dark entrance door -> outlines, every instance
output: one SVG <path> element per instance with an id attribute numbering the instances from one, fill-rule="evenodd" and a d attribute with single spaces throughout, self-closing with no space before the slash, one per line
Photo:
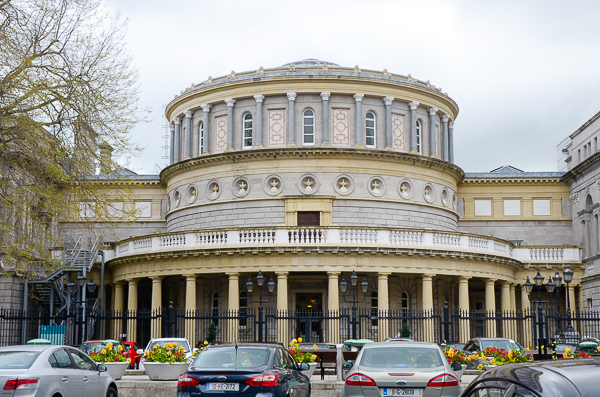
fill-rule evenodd
<path id="1" fill-rule="evenodd" d="M 321 317 L 323 316 L 322 305 L 322 293 L 296 293 L 296 305 L 297 315 L 299 318 L 296 325 L 296 335 L 303 338 L 304 341 L 314 343 L 323 341 L 322 329 L 323 330 Z"/>
<path id="2" fill-rule="evenodd" d="M 298 223 L 297 221 L 298 226 L 320 226 L 320 212 L 315 212 L 300 211 L 297 213 L 298 219 Z"/>

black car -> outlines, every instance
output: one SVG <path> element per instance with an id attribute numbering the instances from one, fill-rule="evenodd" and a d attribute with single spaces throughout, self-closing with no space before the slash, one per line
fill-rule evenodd
<path id="1" fill-rule="evenodd" d="M 179 377 L 177 392 L 177 397 L 193 397 L 213 392 L 246 397 L 253 397 L 257 395 L 279 397 L 289 396 L 310 397 L 310 379 L 301 372 L 309 369 L 308 363 L 297 363 L 291 354 L 282 345 L 272 344 L 226 344 L 210 346 L 201 352 L 191 365 L 186 373 Z"/>
<path id="2" fill-rule="evenodd" d="M 596 376 L 600 371 L 600 359 L 585 358 L 581 359 L 555 360 L 532 363 L 530 362 L 493 367 L 474 380 L 462 393 L 460 397 L 506 396 L 523 397 L 590 397 L 599 395 Z"/>

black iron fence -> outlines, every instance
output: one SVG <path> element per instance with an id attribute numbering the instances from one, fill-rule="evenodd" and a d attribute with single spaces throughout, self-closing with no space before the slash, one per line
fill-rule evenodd
<path id="1" fill-rule="evenodd" d="M 541 316 L 543 335 L 538 335 L 538 313 L 534 311 L 464 311 L 447 307 L 426 311 L 404 310 L 392 310 L 373 312 L 371 308 L 345 309 L 334 311 L 281 311 L 265 307 L 261 314 L 258 310 L 226 311 L 217 310 L 205 311 L 169 307 L 151 310 L 94 312 L 87 314 L 85 324 L 77 314 L 57 316 L 45 311 L 0 310 L 0 345 L 17 345 L 32 339 L 43 337 L 71 345 L 79 345 L 83 339 L 114 339 L 124 334 L 128 340 L 134 340 L 144 346 L 152 337 L 186 337 L 194 347 L 209 338 L 209 329 L 214 322 L 215 343 L 264 341 L 287 343 L 290 339 L 301 337 L 307 342 L 340 343 L 353 337 L 378 341 L 408 334 L 415 340 L 435 342 L 464 342 L 473 337 L 505 337 L 513 339 L 527 347 L 536 347 L 538 343 L 554 339 L 569 342 L 575 342 L 584 337 L 600 337 L 600 312 L 558 312 L 554 310 L 544 310 Z"/>

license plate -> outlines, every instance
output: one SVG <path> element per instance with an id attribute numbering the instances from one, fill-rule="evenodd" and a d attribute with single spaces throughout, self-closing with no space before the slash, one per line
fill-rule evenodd
<path id="1" fill-rule="evenodd" d="M 386 396 L 421 396 L 422 394 L 422 389 L 408 388 L 384 388 L 383 391 L 383 395 Z"/>
<path id="2" fill-rule="evenodd" d="M 239 383 L 222 383 L 218 382 L 220 383 L 207 383 L 206 386 L 206 390 L 210 390 L 229 391 L 239 391 Z"/>

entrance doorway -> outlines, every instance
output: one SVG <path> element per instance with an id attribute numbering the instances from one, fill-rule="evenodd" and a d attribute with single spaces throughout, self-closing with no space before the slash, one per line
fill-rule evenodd
<path id="1" fill-rule="evenodd" d="M 320 226 L 320 212 L 299 211 L 297 214 L 297 225 L 300 226 Z"/>
<path id="2" fill-rule="evenodd" d="M 322 321 L 323 312 L 322 309 L 322 293 L 296 293 L 296 309 L 298 318 L 296 322 L 296 333 L 297 337 L 302 337 L 304 341 L 314 343 L 319 342 L 323 342 L 322 337 L 323 330 Z"/>

